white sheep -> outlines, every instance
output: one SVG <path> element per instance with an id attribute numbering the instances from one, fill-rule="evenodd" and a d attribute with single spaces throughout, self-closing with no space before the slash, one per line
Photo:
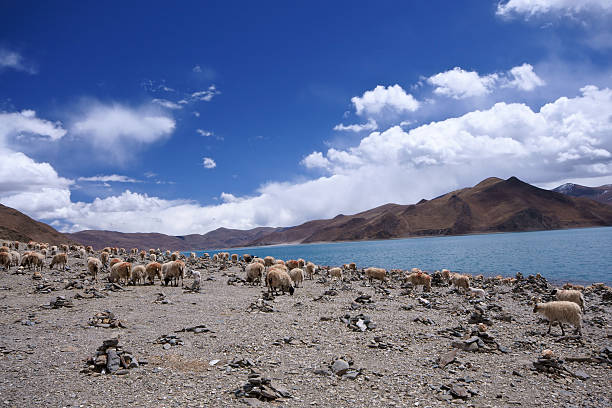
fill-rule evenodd
<path id="1" fill-rule="evenodd" d="M 157 258 L 157 256 L 153 253 L 154 254 L 150 254 L 149 257 L 150 262 L 156 262 Z"/>
<path id="2" fill-rule="evenodd" d="M 289 275 L 296 288 L 299 287 L 299 284 L 303 283 L 304 277 L 304 273 L 302 269 L 298 268 L 294 268 L 290 270 Z"/>
<path id="3" fill-rule="evenodd" d="M 564 290 L 560 290 L 554 289 L 551 294 L 554 295 L 558 301 L 568 301 L 576 303 L 584 312 L 584 306 L 585 304 L 584 297 L 581 291 L 572 289 Z"/>
<path id="4" fill-rule="evenodd" d="M 11 264 L 18 267 L 21 261 L 21 255 L 16 251 L 12 251 L 8 253 L 11 257 Z"/>
<path id="5" fill-rule="evenodd" d="M 563 323 L 568 323 L 574 326 L 576 333 L 582 335 L 581 328 L 581 321 L 582 313 L 580 307 L 576 303 L 568 301 L 554 301 L 546 303 L 536 303 L 536 304 L 533 310 L 534 313 L 539 313 L 545 316 L 549 322 L 549 326 L 547 334 L 550 334 L 553 321 L 559 322 L 559 326 L 561 327 L 562 335 L 565 335 L 563 327 Z"/>
<path id="6" fill-rule="evenodd" d="M 103 266 L 101 261 L 98 259 L 94 257 L 90 257 L 88 258 L 87 259 L 87 263 L 88 271 L 92 276 L 95 281 L 97 281 L 97 274 L 101 271 Z"/>
<path id="7" fill-rule="evenodd" d="M 184 262 L 177 260 L 162 264 L 162 269 L 163 283 L 167 286 L 170 282 L 174 283 L 174 286 L 178 286 L 178 281 L 180 277 L 181 283 L 181 287 L 183 287 L 183 282 L 185 266 Z"/>
<path id="8" fill-rule="evenodd" d="M 146 271 L 146 269 L 144 265 L 137 265 L 132 268 L 130 282 L 135 285 L 138 283 L 145 283 Z"/>
<path id="9" fill-rule="evenodd" d="M 261 284 L 261 279 L 263 275 L 264 268 L 263 264 L 257 262 L 253 262 L 246 266 L 246 281 L 255 284 Z"/>
<path id="10" fill-rule="evenodd" d="M 470 287 L 468 288 L 470 297 L 475 297 L 484 298 L 486 297 L 486 293 L 483 289 L 479 288 L 476 288 Z"/>

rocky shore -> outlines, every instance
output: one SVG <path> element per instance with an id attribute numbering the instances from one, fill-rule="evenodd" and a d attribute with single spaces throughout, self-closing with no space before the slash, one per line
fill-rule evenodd
<path id="1" fill-rule="evenodd" d="M 473 283 L 487 292 L 485 299 L 470 298 L 436 279 L 429 294 L 393 278 L 388 283 L 371 285 L 356 275 L 340 283 L 318 273 L 292 295 L 269 296 L 264 286 L 249 286 L 240 264 L 219 265 L 202 259 L 187 266 L 201 273 L 200 289 L 188 290 L 193 280 L 185 279 L 185 288 L 154 285 L 123 286 L 106 282 L 107 272 L 99 282 L 91 283 L 84 260 L 70 255 L 67 270 L 44 270 L 33 280 L 33 271 L 0 270 L 0 404 L 7 407 L 40 406 L 75 407 L 104 406 L 224 407 L 233 406 L 290 407 L 425 407 L 452 406 L 485 407 L 539 406 L 592 407 L 612 406 L 612 333 L 611 329 L 612 293 L 606 286 L 585 290 L 586 307 L 583 318 L 583 336 L 562 335 L 558 326 L 547 336 L 547 322 L 532 312 L 534 297 L 550 301 L 552 285 L 539 276 L 522 277 L 510 283 L 488 278 Z"/>

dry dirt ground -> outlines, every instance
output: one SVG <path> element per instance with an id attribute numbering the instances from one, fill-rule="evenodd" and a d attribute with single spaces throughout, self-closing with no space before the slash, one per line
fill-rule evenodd
<path id="1" fill-rule="evenodd" d="M 226 270 L 202 261 L 192 267 L 203 274 L 200 293 L 184 292 L 182 288 L 156 285 L 130 286 L 118 291 L 105 290 L 107 272 L 94 286 L 105 298 L 88 298 L 84 261 L 71 256 L 68 271 L 43 269 L 43 280 L 33 280 L 31 271 L 16 275 L 16 268 L 0 272 L 0 406 L 13 407 L 36 406 L 64 407 L 93 406 L 226 407 L 230 406 L 309 407 L 423 407 L 452 406 L 497 407 L 521 406 L 612 407 L 611 341 L 609 291 L 588 292 L 581 340 L 572 336 L 569 328 L 563 338 L 558 325 L 546 336 L 547 325 L 528 303 L 533 295 L 546 296 L 550 289 L 545 283 L 526 280 L 512 286 L 482 283 L 489 296 L 480 303 L 445 286 L 436 286 L 430 294 L 402 287 L 399 281 L 372 288 L 364 279 L 347 282 L 324 282 L 320 274 L 296 290 L 294 296 L 280 295 L 267 302 L 274 310 L 266 313 L 255 307 L 266 287 L 245 285 L 231 276 L 245 277 L 240 266 L 231 266 Z M 119 336 L 119 345 L 147 364 L 116 374 L 91 374 L 86 362 L 106 340 Z M 270 402 L 235 396 L 253 369 L 270 379 L 272 386 L 291 396 Z M 477 307 L 486 312 L 480 318 L 489 319 L 488 340 L 475 351 L 458 351 L 454 361 L 438 361 L 453 350 L 452 343 L 465 341 L 479 325 L 468 321 Z M 91 327 L 88 323 L 94 314 L 110 309 L 126 328 Z M 562 360 L 550 374 L 534 370 L 533 364 L 547 348 Z M 340 319 L 345 315 L 368 315 L 376 328 L 356 332 Z M 351 379 L 331 373 L 331 365 L 339 357 L 351 363 Z M 165 347 L 154 342 L 162 335 L 177 335 L 183 344 Z M 44 308 L 59 295 L 71 301 L 73 307 Z M 199 333 L 175 331 L 203 324 L 210 330 Z M 46 284 L 57 290 L 36 294 L 36 286 Z M 67 284 L 75 280 L 84 284 L 83 289 L 64 289 Z M 355 303 L 361 294 L 370 295 L 372 303 Z M 161 292 L 167 302 L 156 302 Z M 185 287 L 192 285 L 192 279 L 185 279 Z"/>

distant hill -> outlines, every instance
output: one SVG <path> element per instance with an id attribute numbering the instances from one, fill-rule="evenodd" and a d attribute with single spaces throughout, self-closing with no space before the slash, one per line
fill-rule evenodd
<path id="1" fill-rule="evenodd" d="M 604 185 L 597 187 L 589 187 L 571 183 L 566 183 L 552 190 L 573 197 L 587 198 L 606 204 L 612 205 L 612 184 Z"/>
<path id="2" fill-rule="evenodd" d="M 112 231 L 87 230 L 65 235 L 86 245 L 92 245 L 96 250 L 108 246 L 122 247 L 127 249 L 135 247 L 143 249 L 154 248 L 177 250 L 184 250 L 210 248 L 218 248 L 243 246 L 252 241 L 277 230 L 276 228 L 261 227 L 249 230 L 242 230 L 219 228 L 204 235 L 196 234 L 181 236 L 173 236 L 157 233 L 124 233 Z"/>
<path id="3" fill-rule="evenodd" d="M 0 204 L 0 239 L 24 242 L 34 241 L 39 242 L 46 242 L 53 245 L 64 243 L 68 244 L 75 243 L 73 239 L 59 232 L 52 227 L 44 223 L 35 220 L 15 209 Z"/>
<path id="4" fill-rule="evenodd" d="M 311 221 L 298 226 L 275 231 L 250 242 L 248 246 L 298 242 L 303 243 L 333 241 L 343 241 L 396 238 L 418 236 L 455 235 L 474 233 L 543 230 L 596 226 L 612 226 L 612 207 L 587 199 L 569 197 L 558 192 L 541 189 L 512 177 L 506 180 L 489 178 L 471 188 L 466 188 L 451 192 L 431 200 L 422 200 L 413 205 L 388 204 L 350 216 L 340 215 L 332 219 Z"/>

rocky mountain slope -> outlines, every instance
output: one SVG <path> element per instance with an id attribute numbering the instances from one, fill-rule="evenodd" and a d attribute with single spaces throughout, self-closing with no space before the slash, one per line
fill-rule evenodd
<path id="1" fill-rule="evenodd" d="M 571 183 L 566 183 L 552 190 L 573 197 L 587 198 L 606 204 L 612 205 L 612 184 L 603 185 L 598 187 L 589 187 Z"/>

